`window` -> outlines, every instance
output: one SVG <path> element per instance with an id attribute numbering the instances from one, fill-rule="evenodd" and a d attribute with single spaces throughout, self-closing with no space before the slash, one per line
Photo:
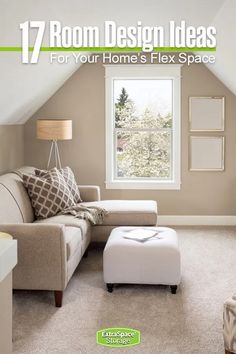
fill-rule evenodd
<path id="1" fill-rule="evenodd" d="M 117 189 L 180 189 L 180 65 L 106 65 L 106 184 L 106 188 Z"/>

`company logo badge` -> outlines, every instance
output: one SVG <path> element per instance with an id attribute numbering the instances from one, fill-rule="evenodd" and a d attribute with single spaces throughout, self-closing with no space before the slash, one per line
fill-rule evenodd
<path id="1" fill-rule="evenodd" d="M 105 346 L 117 348 L 122 347 L 127 347 L 136 345 L 140 344 L 141 336 L 140 331 L 134 329 L 128 328 L 105 328 L 107 329 L 102 329 L 98 331 L 97 330 L 96 337 L 97 344 Z"/>

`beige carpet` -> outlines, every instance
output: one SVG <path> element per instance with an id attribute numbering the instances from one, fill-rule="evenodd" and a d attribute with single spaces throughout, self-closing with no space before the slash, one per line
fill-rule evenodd
<path id="1" fill-rule="evenodd" d="M 90 354 L 103 353 L 111 353 L 180 354 L 223 354 L 222 327 L 222 308 L 224 300 L 236 291 L 236 228 L 192 228 L 177 228 L 182 252 L 182 283 L 177 295 L 172 295 L 167 287 L 160 286 L 118 285 L 112 294 L 108 293 L 105 289 L 102 276 L 102 249 L 91 249 L 88 259 L 83 259 L 69 284 L 64 296 L 64 306 L 60 309 L 56 309 L 53 305 L 53 297 L 51 292 L 43 292 L 17 291 L 14 295 L 14 353 L 56 353 L 65 354 L 86 353 Z M 135 347 L 119 349 L 106 348 L 96 345 L 95 335 L 98 328 L 113 327 L 130 327 L 141 330 L 141 344 Z"/>

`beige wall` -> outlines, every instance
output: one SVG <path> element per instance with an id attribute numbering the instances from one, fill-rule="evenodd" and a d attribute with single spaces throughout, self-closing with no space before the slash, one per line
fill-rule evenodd
<path id="1" fill-rule="evenodd" d="M 0 353 L 5 354 L 11 354 L 12 352 L 12 272 L 6 276 L 0 283 L 0 314 L 1 312 L 0 321 Z"/>
<path id="2" fill-rule="evenodd" d="M 163 215 L 236 215 L 236 102 L 236 98 L 204 65 L 183 66 L 182 71 L 182 186 L 180 191 L 132 190 L 106 190 L 104 186 L 105 176 L 105 110 L 104 67 L 100 64 L 84 64 L 47 103 L 25 124 L 25 164 L 36 165 L 40 167 L 46 167 L 49 146 L 48 142 L 39 141 L 35 139 L 36 118 L 65 118 L 73 120 L 73 141 L 59 142 L 63 165 L 71 165 L 81 184 L 99 184 L 102 190 L 102 197 L 108 199 L 144 199 L 148 198 L 157 200 L 159 205 L 159 213 Z M 188 99 L 190 95 L 197 96 L 207 96 L 224 95 L 226 99 L 226 128 L 225 132 L 226 140 L 226 159 L 225 164 L 226 168 L 224 172 L 189 172 L 188 167 Z"/>
<path id="3" fill-rule="evenodd" d="M 24 126 L 20 125 L 0 125 L 0 174 L 15 168 L 22 166 L 24 163 Z"/>

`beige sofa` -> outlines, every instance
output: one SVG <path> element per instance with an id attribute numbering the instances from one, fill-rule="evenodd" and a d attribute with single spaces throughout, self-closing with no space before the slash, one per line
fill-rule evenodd
<path id="1" fill-rule="evenodd" d="M 111 230 L 115 227 L 123 225 L 148 225 L 152 226 L 156 225 L 157 219 L 157 207 L 155 201 L 140 201 L 114 200 L 100 201 L 100 189 L 96 186 L 79 186 L 80 191 L 83 204 L 91 205 L 97 205 L 103 207 L 108 211 L 108 215 L 105 217 L 103 225 L 95 226 L 91 226 L 87 221 L 78 219 L 71 215 L 59 215 L 41 220 L 35 220 L 33 211 L 29 197 L 27 192 L 18 173 L 23 172 L 33 173 L 34 168 L 30 167 L 25 167 L 15 172 L 10 173 L 0 176 L 0 231 L 10 233 L 18 242 L 18 263 L 13 273 L 13 289 L 53 290 L 55 295 L 55 301 L 57 308 L 62 305 L 63 292 L 81 259 L 86 252 L 87 248 L 91 241 L 106 241 L 109 235 Z"/>
<path id="2" fill-rule="evenodd" d="M 223 320 L 223 334 L 224 340 L 225 354 L 235 354 L 236 352 L 236 300 L 236 292 L 232 297 L 228 298 L 224 303 Z"/>

